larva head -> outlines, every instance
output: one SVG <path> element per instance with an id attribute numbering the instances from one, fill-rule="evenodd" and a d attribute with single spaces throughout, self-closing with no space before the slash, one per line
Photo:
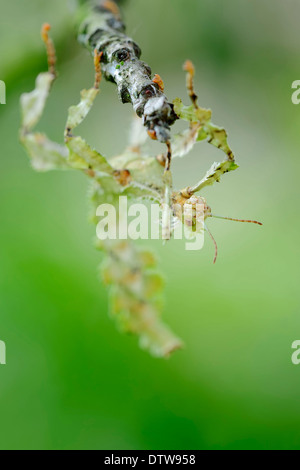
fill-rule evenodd
<path id="1" fill-rule="evenodd" d="M 174 193 L 172 197 L 173 207 L 175 216 L 179 214 L 179 212 L 184 213 L 184 207 L 192 206 L 194 213 L 199 212 L 204 213 L 204 220 L 211 216 L 211 208 L 208 206 L 205 198 L 193 195 L 190 197 L 186 197 L 180 192 L 178 193 Z"/>
<path id="2" fill-rule="evenodd" d="M 207 204 L 206 200 L 202 197 L 198 197 L 194 195 L 188 198 L 184 197 L 181 193 L 177 193 L 172 196 L 173 208 L 173 212 L 174 216 L 184 224 L 192 233 L 201 232 L 204 228 L 204 220 L 211 216 L 211 208 Z"/>

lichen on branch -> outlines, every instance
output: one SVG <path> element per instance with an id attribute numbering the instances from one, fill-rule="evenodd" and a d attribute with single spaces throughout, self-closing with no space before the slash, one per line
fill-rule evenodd
<path id="1" fill-rule="evenodd" d="M 143 119 L 145 125 L 151 137 L 165 143 L 170 140 L 170 127 L 177 119 L 173 105 L 168 100 L 163 91 L 161 81 L 157 79 L 157 75 L 152 79 L 152 72 L 150 66 L 140 60 L 141 50 L 134 40 L 127 36 L 125 25 L 122 19 L 120 11 L 115 2 L 111 0 L 88 0 L 82 6 L 81 16 L 83 19 L 79 31 L 79 41 L 93 53 L 95 49 L 103 53 L 102 68 L 105 78 L 117 85 L 120 100 L 124 103 L 131 103 L 138 116 Z"/>

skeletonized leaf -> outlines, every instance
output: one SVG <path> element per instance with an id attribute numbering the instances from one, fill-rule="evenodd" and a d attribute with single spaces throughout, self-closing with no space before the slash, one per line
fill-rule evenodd
<path id="1" fill-rule="evenodd" d="M 203 125 L 211 121 L 212 114 L 211 110 L 203 108 L 196 109 L 193 105 L 187 106 L 184 105 L 181 99 L 177 98 L 173 102 L 174 106 L 174 110 L 177 115 L 182 119 L 189 122 L 195 123 L 197 122 Z"/>
<path id="2" fill-rule="evenodd" d="M 28 153 L 30 157 L 32 165 L 37 171 L 47 171 L 57 169 L 65 169 L 69 168 L 67 160 L 69 152 L 67 148 L 48 139 L 44 134 L 38 133 L 31 133 L 32 129 L 36 126 L 40 119 L 44 110 L 48 96 L 55 78 L 53 74 L 48 72 L 38 75 L 36 82 L 36 87 L 32 92 L 23 94 L 21 97 L 22 121 L 22 126 L 20 135 L 21 141 Z"/>
<path id="3" fill-rule="evenodd" d="M 24 132 L 28 132 L 32 130 L 39 121 L 41 117 L 44 110 L 47 99 L 52 85 L 55 79 L 54 75 L 48 72 L 39 74 L 36 80 L 36 87 L 32 92 L 23 94 L 21 97 L 22 123 L 22 127 Z"/>
<path id="4" fill-rule="evenodd" d="M 174 136 L 172 140 L 172 157 L 174 158 L 178 157 L 182 157 L 188 154 L 192 150 L 198 139 L 199 131 L 199 125 L 196 124 L 181 133 Z"/>
<path id="5" fill-rule="evenodd" d="M 164 184 L 163 179 L 164 169 L 158 162 L 155 158 L 149 157 L 151 158 L 140 158 L 133 161 L 127 166 L 132 175 L 132 179 L 136 182 L 142 185 L 161 193 L 164 189 Z"/>
<path id="6" fill-rule="evenodd" d="M 129 185 L 129 186 L 125 188 L 122 194 L 127 196 L 131 198 L 132 199 L 138 199 L 151 201 L 159 203 L 161 202 L 161 196 L 159 192 L 154 188 L 132 181 Z"/>
<path id="7" fill-rule="evenodd" d="M 154 270 L 155 262 L 152 253 L 142 252 L 143 257 L 134 244 L 128 241 L 114 241 L 109 240 L 100 247 L 112 256 L 103 265 L 102 273 L 106 284 L 111 285 L 111 315 L 116 321 L 122 331 L 138 335 L 141 347 L 150 351 L 156 357 L 168 357 L 173 351 L 182 347 L 182 343 L 161 320 L 161 305 L 160 298 L 164 283 L 161 276 Z"/>
<path id="8" fill-rule="evenodd" d="M 89 89 L 81 91 L 81 99 L 79 104 L 75 106 L 70 107 L 66 126 L 69 131 L 79 126 L 86 117 L 90 111 L 97 95 L 99 94 L 99 90 L 94 88 Z"/>
<path id="9" fill-rule="evenodd" d="M 132 124 L 130 132 L 129 143 L 130 147 L 137 148 L 139 148 L 143 146 L 147 140 L 148 136 L 145 128 L 141 119 L 136 116 L 135 116 L 132 122 Z"/>
<path id="10" fill-rule="evenodd" d="M 34 133 L 36 134 L 27 134 L 21 137 L 21 141 L 29 154 L 33 168 L 38 171 L 43 172 L 58 169 L 66 169 L 70 168 L 68 164 L 68 150 L 66 147 L 49 140 L 44 134 Z"/>
<path id="11" fill-rule="evenodd" d="M 182 119 L 188 121 L 192 123 L 198 123 L 200 126 L 196 140 L 198 142 L 207 139 L 210 144 L 216 147 L 224 152 L 227 156 L 230 161 L 234 161 L 234 157 L 233 153 L 228 144 L 228 137 L 227 133 L 224 128 L 216 127 L 211 121 L 212 115 L 211 111 L 203 108 L 199 108 L 197 109 L 193 106 L 184 106 L 181 100 L 178 97 L 174 102 L 174 109 L 177 115 Z M 187 137 L 189 134 L 187 130 Z"/>
<path id="12" fill-rule="evenodd" d="M 220 181 L 222 175 L 229 172 L 236 170 L 238 166 L 235 162 L 229 161 L 224 161 L 226 162 L 219 163 L 215 162 L 205 176 L 198 184 L 191 188 L 191 191 L 194 193 L 199 191 L 205 187 L 213 184 Z"/>
<path id="13" fill-rule="evenodd" d="M 233 153 L 228 144 L 228 136 L 226 130 L 222 128 L 216 126 L 211 123 L 209 123 L 204 129 L 209 137 L 208 142 L 212 145 L 223 151 L 227 156 L 229 161 L 234 161 L 234 157 Z M 203 140 L 202 137 L 201 133 L 197 140 Z"/>

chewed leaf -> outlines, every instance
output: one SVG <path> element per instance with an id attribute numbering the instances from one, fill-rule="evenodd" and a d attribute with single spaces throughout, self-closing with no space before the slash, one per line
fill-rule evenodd
<path id="1" fill-rule="evenodd" d="M 237 164 L 231 161 L 227 161 L 220 163 L 215 162 L 205 176 L 198 184 L 193 187 L 189 188 L 189 191 L 194 194 L 202 189 L 207 186 L 212 185 L 216 182 L 220 181 L 222 175 L 229 172 L 236 170 L 239 166 Z"/>
<path id="2" fill-rule="evenodd" d="M 85 170 L 91 170 L 113 176 L 114 170 L 105 157 L 95 150 L 90 147 L 84 139 L 72 135 L 72 131 L 87 117 L 100 90 L 92 87 L 91 89 L 82 91 L 80 103 L 78 105 L 70 107 L 66 127 L 65 138 L 66 144 L 70 151 L 69 162 L 72 168 Z"/>
<path id="3" fill-rule="evenodd" d="M 101 246 L 110 256 L 102 268 L 102 275 L 106 284 L 111 285 L 111 315 L 116 321 L 120 329 L 125 332 L 135 334 L 139 336 L 140 345 L 151 352 L 156 357 L 168 357 L 173 351 L 182 347 L 182 343 L 161 320 L 161 305 L 160 298 L 164 284 L 162 277 L 155 271 L 156 263 L 152 253 L 145 252 L 141 253 L 130 241 L 113 241 L 109 240 Z"/>
<path id="4" fill-rule="evenodd" d="M 69 148 L 70 152 L 69 160 L 70 164 L 73 168 L 82 169 L 91 169 L 112 175 L 114 171 L 110 164 L 107 162 L 106 158 L 96 151 L 91 148 L 81 137 L 72 137 L 67 143 L 67 147 Z"/>
<path id="5" fill-rule="evenodd" d="M 138 335 L 141 348 L 149 351 L 153 356 L 167 358 L 175 351 L 182 348 L 182 343 L 160 319 L 157 315 L 156 308 L 152 305 L 137 300 L 129 296 L 121 289 L 114 287 L 111 291 L 111 316 L 116 319 L 120 329 L 125 332 Z"/>
<path id="6" fill-rule="evenodd" d="M 129 146 L 133 148 L 137 148 L 137 149 L 143 146 L 147 140 L 148 136 L 145 128 L 141 119 L 136 116 L 135 116 L 132 122 L 132 124 L 130 132 L 129 142 Z"/>
<path id="7" fill-rule="evenodd" d="M 29 154 L 33 168 L 38 171 L 43 172 L 58 169 L 69 169 L 68 158 L 69 153 L 67 148 L 52 141 L 51 141 L 43 134 L 35 133 L 37 134 L 27 134 L 21 137 L 21 141 Z"/>
<path id="8" fill-rule="evenodd" d="M 22 121 L 22 126 L 20 134 L 21 142 L 26 149 L 30 157 L 33 168 L 40 172 L 58 169 L 67 169 L 69 166 L 67 161 L 69 153 L 67 148 L 48 139 L 44 134 L 31 132 L 38 123 L 42 116 L 51 87 L 56 77 L 51 73 L 47 72 L 39 75 L 36 80 L 36 87 L 32 92 L 23 94 L 21 97 Z"/>
<path id="9" fill-rule="evenodd" d="M 197 142 L 202 141 L 207 139 L 209 143 L 221 150 L 225 153 L 230 161 L 234 161 L 234 155 L 228 144 L 228 135 L 224 128 L 218 127 L 211 123 L 212 114 L 211 111 L 203 108 L 195 108 L 195 106 L 184 106 L 181 100 L 178 97 L 174 102 L 174 109 L 177 115 L 182 119 L 190 122 L 191 123 L 198 123 L 199 126 L 198 135 L 196 139 Z M 188 145 L 186 149 L 191 149 L 194 144 L 192 145 L 193 134 L 190 128 L 185 134 L 187 138 L 191 135 L 190 148 Z M 178 152 L 176 148 L 177 143 L 175 138 L 175 157 Z"/>
<path id="10" fill-rule="evenodd" d="M 131 182 L 129 186 L 125 188 L 122 194 L 127 196 L 133 199 L 138 199 L 151 201 L 159 203 L 161 200 L 161 196 L 159 192 L 155 189 L 145 185 L 140 184 L 136 182 Z"/>
<path id="11" fill-rule="evenodd" d="M 172 141 L 172 157 L 174 158 L 178 157 L 182 157 L 186 155 L 191 151 L 198 140 L 199 132 L 199 125 L 195 124 L 195 125 L 179 134 L 175 135 Z"/>
<path id="12" fill-rule="evenodd" d="M 174 110 L 177 115 L 182 119 L 189 122 L 197 122 L 203 125 L 211 121 L 212 114 L 211 110 L 203 108 L 195 108 L 193 105 L 189 106 L 184 105 L 181 99 L 177 98 L 173 101 L 174 106 Z"/>
<path id="13" fill-rule="evenodd" d="M 145 196 L 155 200 L 160 199 L 165 187 L 163 180 L 164 169 L 158 162 L 156 158 L 143 156 L 134 152 L 126 151 L 125 153 L 119 156 L 111 158 L 109 161 L 114 169 L 126 169 L 130 172 L 131 180 L 128 190 L 134 193 L 135 189 L 137 190 L 135 194 L 138 197 L 143 197 Z M 138 196 L 139 192 L 141 196 Z"/>
<path id="14" fill-rule="evenodd" d="M 143 323 L 148 326 L 143 329 L 140 334 L 140 347 L 149 351 L 153 356 L 167 358 L 175 351 L 183 347 L 182 341 L 177 337 L 174 334 L 166 325 L 157 318 L 152 321 L 151 320 L 153 316 L 153 307 L 146 304 L 141 305 Z"/>
<path id="15" fill-rule="evenodd" d="M 146 249 L 141 249 L 143 248 L 139 249 L 137 254 L 137 258 L 141 264 L 142 268 L 150 268 L 148 269 L 154 268 L 157 264 L 157 259 L 154 253 Z"/>
<path id="16" fill-rule="evenodd" d="M 37 77 L 36 82 L 36 87 L 32 92 L 28 93 L 24 93 L 21 97 L 22 121 L 22 127 L 24 131 L 28 132 L 32 130 L 39 121 L 41 117 L 45 107 L 45 105 L 51 89 L 51 87 L 55 79 L 54 75 L 48 72 L 46 73 L 42 73 Z"/>
<path id="17" fill-rule="evenodd" d="M 208 124 L 208 125 L 204 127 L 205 131 L 207 134 L 209 143 L 221 150 L 225 153 L 230 161 L 234 161 L 234 157 L 233 153 L 228 144 L 228 136 L 226 131 L 224 128 L 220 128 L 216 126 L 211 123 Z M 198 138 L 198 140 L 203 140 L 203 136 L 200 131 L 200 134 Z"/>
<path id="18" fill-rule="evenodd" d="M 88 114 L 89 113 L 96 98 L 99 93 L 99 89 L 92 88 L 88 90 L 83 90 L 81 93 L 81 100 L 79 104 L 75 106 L 70 107 L 68 117 L 67 124 L 66 126 L 68 131 L 70 131 L 81 124 Z"/>
<path id="19" fill-rule="evenodd" d="M 162 166 L 158 162 L 155 158 L 140 158 L 135 160 L 130 163 L 127 167 L 131 174 L 134 181 L 152 190 L 162 193 L 164 189 L 164 185 L 163 178 L 164 170 Z"/>
<path id="20" fill-rule="evenodd" d="M 199 142 L 207 139 L 208 136 L 203 127 L 199 130 L 197 138 L 197 142 Z"/>
<path id="21" fill-rule="evenodd" d="M 160 273 L 154 272 L 148 272 L 145 276 L 143 291 L 143 297 L 146 299 L 150 299 L 154 297 L 159 294 L 161 294 L 165 285 L 165 282 L 163 278 Z"/>

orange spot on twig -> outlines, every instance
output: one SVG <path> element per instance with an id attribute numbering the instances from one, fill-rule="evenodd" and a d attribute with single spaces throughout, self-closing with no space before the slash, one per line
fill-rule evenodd
<path id="1" fill-rule="evenodd" d="M 158 156 L 157 154 L 156 159 L 161 166 L 165 168 L 166 163 L 166 159 L 165 155 L 161 154 L 159 155 Z"/>
<path id="2" fill-rule="evenodd" d="M 99 89 L 99 86 L 101 82 L 102 76 L 101 64 L 101 60 L 103 55 L 103 52 L 99 52 L 96 48 L 94 52 L 94 57 L 95 75 L 95 80 L 94 87 L 95 89 Z"/>
<path id="3" fill-rule="evenodd" d="M 195 68 L 193 63 L 189 60 L 187 60 L 184 65 L 183 67 L 184 71 L 188 72 L 193 78 L 195 75 Z"/>
<path id="4" fill-rule="evenodd" d="M 115 17 L 119 19 L 121 15 L 120 16 L 120 11 L 118 7 L 114 1 L 112 0 L 105 0 L 103 4 L 103 7 L 112 13 Z"/>
<path id="5" fill-rule="evenodd" d="M 198 99 L 198 97 L 195 92 L 194 87 L 195 68 L 193 64 L 190 60 L 187 60 L 184 65 L 183 68 L 187 73 L 187 87 L 190 98 L 195 108 L 198 109 L 199 107 L 197 103 Z"/>
<path id="6" fill-rule="evenodd" d="M 53 42 L 49 36 L 49 32 L 51 28 L 50 24 L 46 23 L 42 26 L 41 35 L 42 39 L 46 46 L 48 62 L 49 72 L 56 76 L 56 55 L 55 48 Z"/>
<path id="7" fill-rule="evenodd" d="M 149 136 L 152 140 L 157 140 L 157 136 L 155 131 L 153 130 L 148 130 L 147 132 Z"/>
<path id="8" fill-rule="evenodd" d="M 163 90 L 164 92 L 164 83 L 161 77 L 159 76 L 161 75 L 156 74 L 153 79 L 153 83 L 157 84 L 162 92 Z"/>
<path id="9" fill-rule="evenodd" d="M 41 32 L 42 38 L 45 43 L 49 40 L 49 36 L 48 34 L 51 29 L 51 25 L 47 23 L 46 23 L 44 24 L 43 24 Z"/>

